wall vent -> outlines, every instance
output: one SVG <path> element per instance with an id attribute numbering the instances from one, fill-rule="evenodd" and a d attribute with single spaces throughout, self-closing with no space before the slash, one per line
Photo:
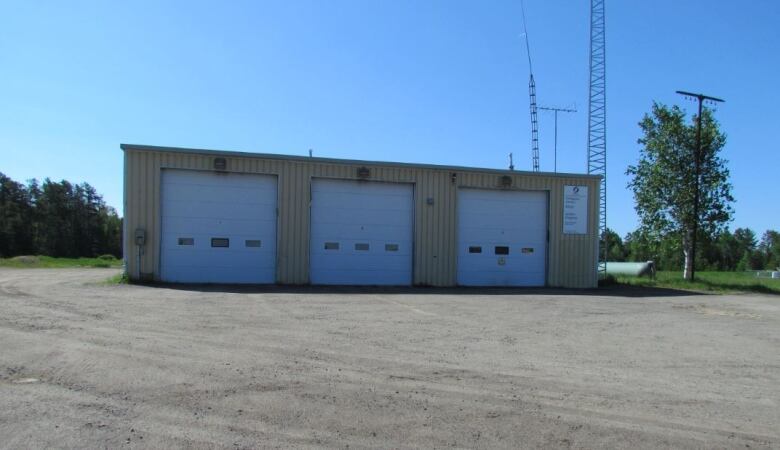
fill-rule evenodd
<path id="1" fill-rule="evenodd" d="M 225 158 L 219 157 L 218 158 L 214 158 L 213 162 L 213 166 L 215 170 L 223 171 L 227 169 L 227 163 Z"/>
<path id="2" fill-rule="evenodd" d="M 366 179 L 370 177 L 370 169 L 366 167 L 359 167 L 357 170 L 357 177 L 361 179 Z"/>

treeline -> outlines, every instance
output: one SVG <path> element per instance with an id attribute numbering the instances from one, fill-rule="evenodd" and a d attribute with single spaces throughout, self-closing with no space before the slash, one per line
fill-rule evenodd
<path id="1" fill-rule="evenodd" d="M 714 238 L 701 237 L 697 250 L 696 265 L 698 270 L 728 271 L 763 270 L 776 270 L 780 265 L 780 233 L 773 230 L 766 231 L 759 240 L 754 232 L 748 228 L 738 228 L 732 232 L 727 230 L 715 235 Z M 612 230 L 607 229 L 608 243 L 608 261 L 654 261 L 658 270 L 682 270 L 684 262 L 680 236 L 667 236 L 659 238 L 653 238 L 639 231 L 628 233 L 624 240 Z"/>
<path id="2" fill-rule="evenodd" d="M 113 208 L 106 205 L 102 197 L 89 183 L 74 184 L 67 181 L 53 182 L 47 178 L 41 183 L 34 179 L 25 184 L 19 183 L 0 173 L 0 257 L 10 257 L 20 255 L 44 255 L 56 257 L 95 257 L 106 254 L 121 257 L 121 240 L 122 220 Z"/>

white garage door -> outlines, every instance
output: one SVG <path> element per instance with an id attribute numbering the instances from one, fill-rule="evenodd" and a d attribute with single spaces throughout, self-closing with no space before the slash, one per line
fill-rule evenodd
<path id="1" fill-rule="evenodd" d="M 163 281 L 209 283 L 275 283 L 277 178 L 273 176 L 176 170 L 166 170 L 162 174 L 162 202 L 161 277 Z"/>
<path id="2" fill-rule="evenodd" d="M 413 189 L 411 184 L 403 184 L 316 179 L 312 183 L 311 230 L 311 283 L 316 284 L 378 285 L 408 285 L 412 284 L 413 224 Z"/>
<path id="3" fill-rule="evenodd" d="M 508 191 L 461 189 L 458 194 L 458 268 L 457 277 L 459 285 L 474 286 L 541 286 L 545 285 L 548 195 L 543 191 Z"/>

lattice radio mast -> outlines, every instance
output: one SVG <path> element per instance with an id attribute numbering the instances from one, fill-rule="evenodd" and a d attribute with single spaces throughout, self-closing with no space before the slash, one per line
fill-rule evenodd
<path id="1" fill-rule="evenodd" d="M 533 75 L 530 48 L 523 1 L 521 1 L 521 7 L 524 31 L 529 67 L 529 87 L 530 105 L 531 127 L 531 135 L 532 157 L 533 171 L 538 172 L 539 170 L 538 124 L 535 81 Z"/>
<path id="2" fill-rule="evenodd" d="M 590 29 L 590 77 L 589 100 L 588 133 L 588 173 L 601 175 L 601 180 L 599 204 L 599 236 L 604 238 L 603 248 L 598 249 L 599 271 L 602 276 L 606 274 L 607 252 L 608 246 L 606 234 L 607 215 L 606 206 L 607 188 L 606 167 L 606 88 L 605 33 L 605 0 L 591 0 Z"/>

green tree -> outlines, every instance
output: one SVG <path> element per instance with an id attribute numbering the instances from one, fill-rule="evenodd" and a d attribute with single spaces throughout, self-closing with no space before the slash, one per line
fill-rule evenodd
<path id="1" fill-rule="evenodd" d="M 650 241 L 639 231 L 635 231 L 627 234 L 625 238 L 624 245 L 627 251 L 627 260 L 634 262 L 641 262 L 653 260 L 657 263 L 657 260 L 654 259 L 657 255 L 656 245 Z"/>
<path id="2" fill-rule="evenodd" d="M 755 250 L 757 243 L 756 236 L 754 232 L 749 228 L 737 228 L 734 232 L 734 237 L 739 244 L 740 248 L 744 250 Z"/>
<path id="3" fill-rule="evenodd" d="M 696 116 L 693 124 L 686 124 L 684 111 L 677 106 L 669 107 L 655 102 L 651 111 L 639 124 L 643 135 L 638 141 L 642 146 L 638 163 L 628 167 L 626 174 L 632 178 L 627 186 L 633 190 L 636 210 L 641 222 L 640 231 L 647 239 L 659 241 L 670 238 L 678 243 L 684 257 L 684 277 L 690 280 L 692 265 L 692 242 L 694 223 L 699 223 L 699 237 L 707 237 L 711 240 L 724 229 L 732 214 L 731 204 L 733 200 L 726 161 L 718 156 L 725 144 L 726 138 L 708 109 L 704 109 L 701 118 L 702 124 L 700 164 L 700 204 L 698 218 L 694 214 L 694 194 L 696 178 L 694 167 L 696 148 Z"/>
<path id="4" fill-rule="evenodd" d="M 780 232 L 772 230 L 767 230 L 764 234 L 759 245 L 759 249 L 763 255 L 765 262 L 763 267 L 767 270 L 774 270 L 780 268 Z"/>
<path id="5" fill-rule="evenodd" d="M 29 193 L 25 186 L 12 180 L 0 172 L 0 256 L 6 257 L 26 253 L 31 253 L 33 249 L 33 234 L 30 224 L 32 217 L 32 206 Z"/>
<path id="6" fill-rule="evenodd" d="M 25 186 L 0 173 L 0 256 L 5 257 L 34 253 L 52 256 L 77 257 L 92 257 L 105 254 L 121 257 L 121 243 L 122 221 L 114 209 L 108 206 L 94 188 L 87 183 L 73 184 L 65 180 L 56 183 L 46 178 L 41 185 L 34 178 Z"/>
<path id="7" fill-rule="evenodd" d="M 737 228 L 734 232 L 734 239 L 736 240 L 741 253 L 740 259 L 737 264 L 736 270 L 742 271 L 747 270 L 759 270 L 763 268 L 763 259 L 761 254 L 756 251 L 757 243 L 755 232 L 748 228 Z"/>
<path id="8" fill-rule="evenodd" d="M 658 270 L 674 270 L 680 267 L 682 263 L 682 254 L 680 250 L 680 244 L 679 240 L 664 236 L 659 238 L 655 238 L 644 232 L 640 229 L 631 233 L 628 233 L 625 240 L 625 246 L 627 253 L 627 260 L 635 262 L 653 261 Z"/>
<path id="9" fill-rule="evenodd" d="M 600 245 L 600 249 L 605 245 L 604 238 L 607 237 L 608 246 L 607 253 L 607 261 L 618 262 L 626 261 L 627 252 L 622 239 L 618 234 L 609 228 L 606 228 L 605 232 L 601 234 Z"/>
<path id="10" fill-rule="evenodd" d="M 732 271 L 736 269 L 738 264 L 744 253 L 744 251 L 741 247 L 739 242 L 729 230 L 724 230 L 716 235 L 713 240 L 707 240 L 706 235 L 702 247 L 701 257 L 703 256 L 706 268 L 710 270 L 727 271 Z"/>
<path id="11" fill-rule="evenodd" d="M 36 203 L 36 214 L 39 220 L 36 239 L 37 253 L 57 257 L 79 257 L 76 247 L 77 236 L 74 229 L 76 222 L 74 215 L 75 207 L 73 199 L 73 185 L 67 181 L 53 182 L 47 178 L 41 185 L 41 191 Z"/>

